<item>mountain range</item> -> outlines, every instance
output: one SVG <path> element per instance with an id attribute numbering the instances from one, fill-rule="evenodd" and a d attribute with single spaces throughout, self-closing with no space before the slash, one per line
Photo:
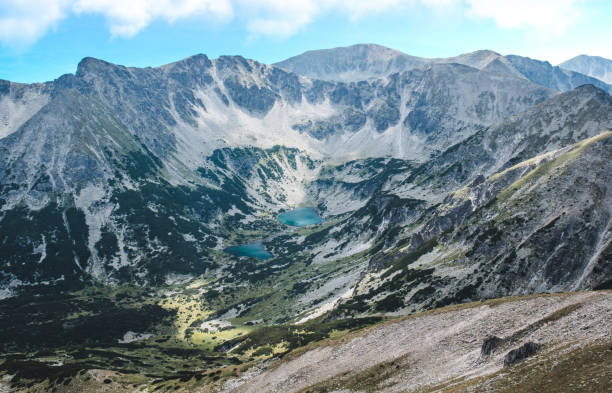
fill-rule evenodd
<path id="1" fill-rule="evenodd" d="M 585 84 L 592 84 L 610 93 L 611 87 L 605 78 L 610 69 L 609 60 L 595 57 L 578 57 L 567 61 L 558 66 L 552 66 L 549 62 L 513 55 L 503 56 L 491 50 L 481 50 L 448 58 L 422 58 L 407 55 L 401 52 L 373 44 L 361 44 L 348 47 L 310 51 L 275 64 L 281 68 L 316 79 L 339 81 L 356 81 L 376 78 L 433 64 L 461 64 L 492 73 L 524 79 L 561 92 L 568 91 Z"/>
<path id="2" fill-rule="evenodd" d="M 577 57 L 558 66 L 524 57 L 480 51 L 442 59 L 419 58 L 377 45 L 355 45 L 350 47 L 311 51 L 270 66 L 235 55 L 211 59 L 201 54 L 157 68 L 132 68 L 85 57 L 75 72 L 46 83 L 28 84 L 0 81 L 0 299 L 3 331 L 1 371 L 12 389 L 57 389 L 81 381 L 85 369 L 97 383 L 109 379 L 88 370 L 104 370 L 127 384 L 167 389 L 194 389 L 176 382 L 197 381 L 213 391 L 247 391 L 239 379 L 271 359 L 340 333 L 347 334 L 392 318 L 489 299 L 567 291 L 605 291 L 591 311 L 608 303 L 612 280 L 612 99 L 605 59 Z M 288 226 L 278 216 L 297 207 L 310 207 L 324 222 L 307 226 Z M 230 254 L 227 247 L 259 243 L 272 257 L 260 259 Z M 583 336 L 589 346 L 601 336 Z M 147 379 L 130 379 L 135 370 Z M 279 385 L 270 391 L 290 391 Z"/>

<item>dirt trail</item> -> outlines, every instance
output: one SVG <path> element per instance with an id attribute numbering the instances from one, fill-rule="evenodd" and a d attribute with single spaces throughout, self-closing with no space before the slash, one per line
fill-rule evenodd
<path id="1" fill-rule="evenodd" d="M 594 342 L 612 342 L 612 291 L 601 291 L 539 296 L 503 302 L 494 302 L 440 312 L 426 313 L 377 327 L 336 346 L 317 347 L 289 360 L 282 360 L 250 373 L 244 378 L 226 382 L 224 392 L 258 393 L 267 392 L 296 392 L 317 384 L 327 387 L 325 391 L 360 391 L 410 392 L 449 382 L 458 378 L 471 378 L 493 373 L 503 368 L 503 359 L 508 351 L 532 340 L 542 345 L 542 352 L 562 349 L 566 350 Z M 491 335 L 507 339 L 487 357 L 481 358 L 481 347 L 484 339 Z M 359 388 L 351 388 L 351 379 L 360 380 Z M 372 383 L 362 391 L 364 377 Z"/>

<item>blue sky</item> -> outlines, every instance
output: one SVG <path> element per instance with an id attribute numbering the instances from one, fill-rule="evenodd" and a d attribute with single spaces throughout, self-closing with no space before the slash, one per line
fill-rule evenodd
<path id="1" fill-rule="evenodd" d="M 90 56 L 129 66 L 155 66 L 171 62 L 198 53 L 204 53 L 212 57 L 238 54 L 267 63 L 279 61 L 307 50 L 349 45 L 357 43 L 375 43 L 391 47 L 415 56 L 432 57 L 445 57 L 480 49 L 491 49 L 504 54 L 517 54 L 557 63 L 582 53 L 612 58 L 612 1 L 602 0 L 330 0 L 0 0 L 0 78 L 21 82 L 35 82 L 55 79 L 62 74 L 74 72 L 80 59 Z"/>

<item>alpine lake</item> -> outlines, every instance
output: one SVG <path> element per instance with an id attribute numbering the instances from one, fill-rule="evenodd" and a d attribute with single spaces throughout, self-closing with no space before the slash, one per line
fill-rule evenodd
<path id="1" fill-rule="evenodd" d="M 313 207 L 299 207 L 283 213 L 278 216 L 279 222 L 288 226 L 301 227 L 312 225 L 320 224 L 324 222 L 324 220 Z M 261 241 L 256 241 L 249 243 L 228 247 L 224 249 L 225 252 L 235 256 L 256 258 L 261 260 L 265 260 L 275 257 L 269 251 L 268 252 Z"/>

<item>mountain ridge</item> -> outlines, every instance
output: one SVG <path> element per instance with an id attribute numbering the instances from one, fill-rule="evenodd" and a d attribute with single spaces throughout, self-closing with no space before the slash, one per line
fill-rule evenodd
<path id="1" fill-rule="evenodd" d="M 458 63 L 468 65 L 483 70 L 527 79 L 546 87 L 561 91 L 567 91 L 584 84 L 593 84 L 609 92 L 612 92 L 612 86 L 598 79 L 576 72 L 552 66 L 549 62 L 534 60 L 529 58 L 513 55 L 503 56 L 493 50 L 480 50 L 447 58 L 423 58 L 411 56 L 396 50 L 375 45 L 353 45 L 353 46 L 306 52 L 275 64 L 279 66 L 313 78 L 332 79 L 340 74 L 340 80 L 356 80 L 377 77 L 395 72 L 399 72 L 433 63 Z M 372 62 L 371 58 L 378 60 L 377 53 L 382 51 L 393 54 L 391 60 L 384 61 L 368 74 L 359 73 L 360 69 L 366 68 Z M 341 61 L 336 65 L 334 61 Z"/>
<path id="2" fill-rule="evenodd" d="M 97 59 L 85 58 L 80 64 L 75 75 L 68 74 L 57 80 L 55 90 L 82 81 L 78 88 L 83 92 L 91 94 L 90 88 L 98 89 L 103 77 L 119 81 L 121 74 L 143 89 L 143 82 L 157 84 L 158 88 L 165 88 L 170 83 L 180 86 L 184 93 L 173 98 L 172 109 L 178 111 L 178 118 L 190 124 L 194 116 L 200 117 L 207 112 L 201 98 L 193 94 L 212 84 L 216 84 L 212 97 L 217 96 L 222 102 L 210 102 L 221 110 L 227 110 L 230 100 L 242 109 L 246 109 L 252 117 L 258 117 L 262 120 L 270 116 L 270 112 L 280 97 L 291 106 L 304 102 L 304 111 L 323 110 L 334 115 L 329 118 L 308 126 L 300 124 L 299 119 L 287 119 L 294 123 L 289 125 L 295 128 L 308 139 L 308 134 L 316 135 L 315 140 L 308 141 L 301 135 L 297 135 L 299 139 L 304 139 L 298 147 L 309 146 L 307 150 L 314 150 L 322 143 L 315 141 L 346 127 L 358 131 L 365 126 L 374 130 L 360 133 L 367 138 L 379 138 L 378 134 L 396 123 L 397 112 L 405 112 L 394 103 L 389 109 L 388 99 L 394 99 L 384 95 L 398 93 L 383 91 L 388 87 L 397 90 L 399 80 L 382 79 L 367 86 L 344 84 L 335 85 L 323 82 L 302 80 L 297 76 L 241 57 L 224 57 L 211 61 L 204 55 L 198 55 L 163 66 L 154 68 L 138 68 L 119 66 Z M 107 86 L 104 90 L 98 90 L 96 94 L 116 94 L 112 98 L 116 103 L 123 91 L 115 88 L 116 92 Z M 333 105 L 343 106 L 351 111 L 344 114 L 336 109 L 323 106 L 325 100 L 330 100 Z M 142 134 L 149 149 L 158 152 L 162 146 L 153 144 L 150 136 Z M 169 110 L 165 109 L 161 115 L 170 123 L 165 126 L 174 126 L 177 121 L 171 118 Z M 347 133 L 344 137 L 338 135 L 336 144 L 350 143 L 351 135 Z M 521 87 L 513 95 L 526 88 L 535 90 L 535 86 L 519 85 L 523 82 L 508 81 Z M 373 96 L 362 91 L 366 86 L 381 91 Z M 470 74 L 469 72 L 454 70 L 450 64 L 447 72 Z M 263 146 L 269 147 L 282 141 L 276 136 L 276 141 Z M 349 113 L 355 123 L 348 123 L 347 117 Z M 427 77 L 422 73 L 413 75 L 419 78 Z M 540 99 L 550 96 L 542 91 Z M 144 97 L 134 96 L 131 100 L 140 100 Z M 190 80 L 189 73 L 198 77 Z M 365 124 L 371 117 L 373 124 Z M 355 97 L 343 97 L 352 93 Z M 123 111 L 120 106 L 115 105 L 116 109 Z M 255 126 L 244 124 L 253 130 Z M 152 105 L 160 106 L 161 101 Z M 252 94 L 260 96 L 256 100 Z M 351 151 L 357 147 L 351 145 Z M 163 78 L 170 78 L 164 83 Z M 338 149 L 334 147 L 335 155 Z"/>

